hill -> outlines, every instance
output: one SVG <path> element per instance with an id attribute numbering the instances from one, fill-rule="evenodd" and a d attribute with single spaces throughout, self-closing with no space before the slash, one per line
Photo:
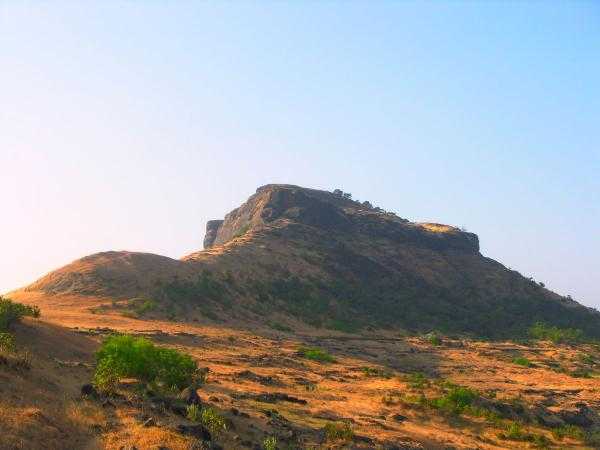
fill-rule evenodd
<path id="1" fill-rule="evenodd" d="M 192 320 L 203 317 L 221 321 L 238 320 L 242 322 L 282 322 L 281 326 L 312 326 L 350 332 L 371 328 L 401 329 L 420 332 L 433 330 L 492 338 L 523 336 L 532 324 L 539 321 L 562 327 L 579 328 L 592 337 L 600 337 L 600 314 L 544 287 L 480 253 L 478 236 L 447 225 L 431 223 L 414 223 L 368 204 L 354 201 L 339 190 L 333 193 L 287 185 L 266 185 L 223 219 L 208 222 L 204 250 L 190 254 L 179 260 L 151 254 L 127 252 L 106 252 L 86 257 L 47 275 L 21 291 L 21 299 L 24 293 L 41 292 L 52 295 L 73 295 L 101 296 L 130 301 L 126 305 L 131 313 L 165 316 L 173 320 Z"/>

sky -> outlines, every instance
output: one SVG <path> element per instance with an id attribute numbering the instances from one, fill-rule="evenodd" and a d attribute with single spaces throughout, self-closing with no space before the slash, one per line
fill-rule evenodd
<path id="1" fill-rule="evenodd" d="M 0 0 L 0 293 L 19 287 L 86 254 L 108 250 L 137 250 L 179 257 L 201 248 L 206 220 L 222 217 L 266 183 L 287 183 L 330 190 L 340 188 L 413 221 L 433 221 L 465 227 L 479 235 L 482 253 L 589 306 L 600 307 L 600 4 L 593 2 L 387 2 L 379 1 L 275 2 L 101 1 L 77 2 Z"/>

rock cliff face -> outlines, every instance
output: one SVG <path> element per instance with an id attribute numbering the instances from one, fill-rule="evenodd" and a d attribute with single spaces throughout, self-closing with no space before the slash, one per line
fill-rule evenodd
<path id="1" fill-rule="evenodd" d="M 600 337 L 600 313 L 550 291 L 529 279 L 480 254 L 478 237 L 455 227 L 433 223 L 414 223 L 382 210 L 329 192 L 288 185 L 267 185 L 260 188 L 243 204 L 225 217 L 208 223 L 204 246 L 209 250 L 196 252 L 177 260 L 156 255 L 126 252 L 108 252 L 85 258 L 48 275 L 27 288 L 57 294 L 67 292 L 121 297 L 146 296 L 160 301 L 170 313 L 188 307 L 197 307 L 225 320 L 230 315 L 264 321 L 274 314 L 316 326 L 345 330 L 376 327 L 453 332 L 490 337 L 512 337 L 523 334 L 537 320 L 563 327 L 581 328 L 589 335 Z"/>
<path id="2" fill-rule="evenodd" d="M 333 233 L 359 233 L 369 235 L 375 238 L 386 238 L 399 244 L 408 243 L 438 250 L 454 250 L 474 253 L 479 251 L 478 235 L 461 231 L 454 227 L 437 224 L 415 224 L 389 213 L 378 211 L 371 207 L 366 207 L 361 203 L 340 197 L 328 192 L 303 188 L 291 185 L 267 185 L 257 189 L 256 193 L 245 203 L 225 216 L 224 221 L 209 221 L 207 225 L 207 236 L 205 240 L 205 248 L 223 244 L 253 228 L 260 228 L 279 220 L 288 221 L 313 227 Z"/>
<path id="3" fill-rule="evenodd" d="M 203 244 L 204 248 L 207 249 L 213 246 L 218 234 L 219 229 L 222 225 L 224 221 L 222 220 L 211 220 L 207 222 L 205 236 Z"/>

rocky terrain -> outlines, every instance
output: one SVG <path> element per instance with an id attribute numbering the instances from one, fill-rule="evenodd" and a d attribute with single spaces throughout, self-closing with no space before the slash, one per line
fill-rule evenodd
<path id="1" fill-rule="evenodd" d="M 14 328 L 15 347 L 4 345 L 0 335 L 0 449 L 308 449 L 417 449 L 600 448 L 600 346 L 596 341 L 600 332 L 599 313 L 557 294 L 480 254 L 478 236 L 448 225 L 414 223 L 368 204 L 354 201 L 341 191 L 332 193 L 285 185 L 266 185 L 225 218 L 208 222 L 204 250 L 176 259 L 144 253 L 106 252 L 85 257 L 49 274 L 29 286 L 7 294 L 12 300 L 41 308 L 41 318 L 26 318 Z M 201 383 L 170 393 L 129 378 L 121 379 L 115 391 L 103 392 L 91 385 L 96 367 L 95 353 L 108 337 L 121 333 L 140 337 L 191 356 L 205 375 Z"/>

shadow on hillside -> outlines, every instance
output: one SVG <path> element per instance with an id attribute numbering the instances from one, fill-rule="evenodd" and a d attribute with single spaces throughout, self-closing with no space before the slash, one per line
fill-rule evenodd
<path id="1" fill-rule="evenodd" d="M 0 432 L 1 438 L 0 448 L 43 448 L 48 449 L 83 448 L 94 449 L 96 440 L 91 425 L 104 416 L 98 411 L 84 413 L 78 404 L 81 386 L 91 379 L 93 354 L 99 343 L 87 337 L 81 336 L 67 329 L 32 319 L 28 319 L 14 327 L 16 346 L 15 356 L 27 362 L 17 367 L 0 366 Z"/>

